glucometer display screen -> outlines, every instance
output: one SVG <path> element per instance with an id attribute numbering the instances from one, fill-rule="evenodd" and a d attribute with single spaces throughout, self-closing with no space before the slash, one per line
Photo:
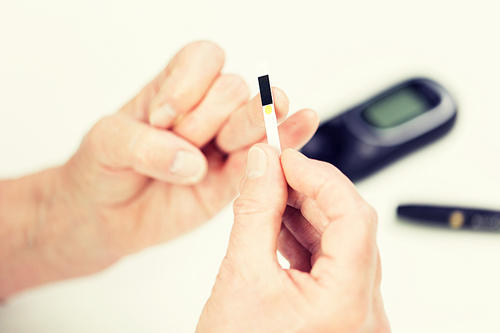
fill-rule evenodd
<path id="1" fill-rule="evenodd" d="M 410 87 L 406 87 L 390 94 L 369 105 L 362 113 L 363 118 L 370 124 L 373 126 L 381 128 L 390 128 L 401 124 L 414 118 L 428 110 L 430 105 L 429 100 L 419 92 Z"/>

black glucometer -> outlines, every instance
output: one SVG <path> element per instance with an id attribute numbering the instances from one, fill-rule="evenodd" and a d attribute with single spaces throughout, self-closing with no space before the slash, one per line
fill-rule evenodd
<path id="1" fill-rule="evenodd" d="M 322 124 L 313 137 L 301 150 L 308 157 L 329 162 L 336 166 L 353 181 L 359 180 L 408 153 L 438 138 L 448 132 L 452 127 L 455 121 L 457 112 L 456 104 L 450 94 L 439 84 L 431 80 L 423 78 L 415 78 L 403 82 L 392 87 Z"/>

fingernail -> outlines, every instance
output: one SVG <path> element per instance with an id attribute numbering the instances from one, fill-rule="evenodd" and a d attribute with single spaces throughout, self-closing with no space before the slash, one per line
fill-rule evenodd
<path id="1" fill-rule="evenodd" d="M 183 150 L 179 150 L 175 155 L 173 160 L 170 166 L 170 172 L 171 172 L 183 178 L 186 178 L 187 181 L 195 181 L 199 179 L 203 175 L 205 167 L 204 166 L 204 161 L 196 154 L 189 151 Z"/>
<path id="2" fill-rule="evenodd" d="M 247 160 L 246 175 L 246 179 L 253 179 L 261 177 L 267 169 L 268 164 L 268 160 L 267 156 L 263 150 L 257 147 L 252 147 L 248 154 Z"/>
<path id="3" fill-rule="evenodd" d="M 169 124 L 177 115 L 175 111 L 171 106 L 169 103 L 165 103 L 156 109 L 151 112 L 149 121 L 151 125 L 160 127 L 164 127 L 169 125 Z"/>

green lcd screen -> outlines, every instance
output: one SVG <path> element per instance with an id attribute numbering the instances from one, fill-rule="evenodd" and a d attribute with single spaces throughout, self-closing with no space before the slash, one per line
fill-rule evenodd
<path id="1" fill-rule="evenodd" d="M 383 98 L 368 106 L 362 113 L 364 119 L 373 126 L 383 128 L 390 128 L 401 124 L 412 119 L 428 110 L 429 106 L 429 102 L 426 98 L 410 87 L 408 87 L 397 91 Z"/>

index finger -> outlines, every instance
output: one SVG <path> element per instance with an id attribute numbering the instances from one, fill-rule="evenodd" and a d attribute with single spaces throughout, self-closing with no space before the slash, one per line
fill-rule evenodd
<path id="1" fill-rule="evenodd" d="M 167 128 L 172 124 L 176 117 L 189 111 L 197 104 L 206 93 L 208 89 L 219 73 L 224 63 L 224 53 L 219 47 L 210 42 L 204 41 L 189 44 L 182 49 L 176 54 L 167 67 L 168 74 L 159 91 L 153 99 L 149 107 L 149 121 L 151 125 L 161 128 Z"/>
<path id="2" fill-rule="evenodd" d="M 326 217 L 328 223 L 325 227 L 321 239 L 321 247 L 323 254 L 316 262 L 311 272 L 314 277 L 328 281 L 333 276 L 339 278 L 344 277 L 349 280 L 355 279 L 365 286 L 373 278 L 376 264 L 376 226 L 377 218 L 374 210 L 363 200 L 350 180 L 331 164 L 310 159 L 295 151 L 288 149 L 282 153 L 281 160 L 284 173 L 287 181 L 291 188 L 315 200 L 319 208 Z"/>
<path id="3" fill-rule="evenodd" d="M 158 128 L 166 128 L 171 126 L 177 116 L 187 113 L 198 104 L 219 74 L 224 64 L 224 52 L 216 44 L 206 41 L 198 41 L 189 44 L 182 48 L 170 61 L 165 69 L 135 97 L 133 101 L 124 107 L 123 111 L 142 121 L 145 121 Z"/>
<path id="4" fill-rule="evenodd" d="M 333 220 L 353 212 L 358 204 L 363 200 L 357 191 L 354 185 L 348 178 L 332 165 L 328 163 L 307 158 L 302 154 L 292 149 L 288 149 L 283 152 L 281 159 L 284 171 L 289 185 L 298 192 L 303 194 L 315 200 L 319 207 L 329 220 Z"/>
<path id="5" fill-rule="evenodd" d="M 229 118 L 226 123 L 221 129 L 216 138 L 217 146 L 224 152 L 230 153 L 253 144 L 261 140 L 266 134 L 260 94 L 257 94 L 247 103 L 235 111 Z M 280 89 L 276 87 L 272 87 L 277 120 L 279 123 L 285 119 L 288 113 L 289 107 L 289 100 L 285 93 Z"/>

